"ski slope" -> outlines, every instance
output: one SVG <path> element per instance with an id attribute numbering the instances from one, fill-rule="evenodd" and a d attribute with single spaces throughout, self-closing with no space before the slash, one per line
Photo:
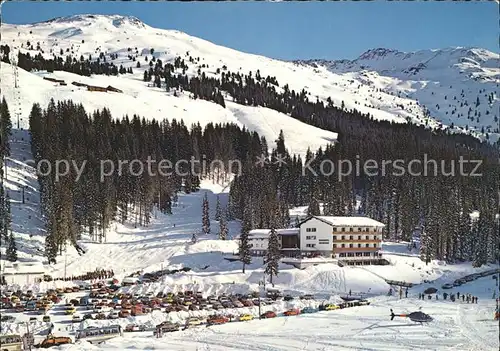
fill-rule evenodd
<path id="1" fill-rule="evenodd" d="M 55 54 L 71 55 L 78 59 L 80 55 L 97 57 L 101 53 L 118 55 L 113 64 L 133 68 L 134 73 L 110 77 L 81 78 L 80 81 L 90 84 L 112 85 L 124 91 L 125 98 L 122 94 L 86 92 L 70 86 L 62 87 L 36 79 L 34 73 L 20 72 L 21 93 L 24 99 L 22 113 L 26 117 L 33 102 L 45 102 L 46 97 L 69 98 L 82 102 L 89 109 L 107 105 L 115 115 L 138 113 L 149 118 L 183 118 L 185 123 L 232 122 L 246 124 L 249 129 L 257 129 L 264 117 L 271 125 L 271 131 L 284 127 L 285 135 L 304 131 L 300 144 L 290 143 L 289 147 L 302 153 L 306 143 L 315 148 L 337 138 L 336 134 L 323 132 L 298 122 L 288 116 L 253 109 L 254 114 L 241 113 L 248 108 L 223 108 L 212 103 L 192 100 L 184 95 L 174 97 L 160 88 L 148 88 L 142 77 L 152 56 L 165 62 L 170 62 L 178 56 L 184 58 L 189 67 L 187 75 L 196 75 L 199 70 L 208 76 L 219 77 L 225 66 L 229 71 L 244 74 L 260 72 L 263 77 L 268 75 L 276 77 L 280 85 L 279 90 L 287 83 L 294 91 L 308 90 L 310 101 L 331 99 L 335 105 L 368 113 L 374 118 L 401 123 L 412 122 L 438 128 L 455 124 L 455 131 L 479 133 L 483 127 L 495 139 L 494 115 L 498 114 L 498 95 L 490 105 L 478 91 L 483 88 L 488 95 L 499 82 L 495 54 L 479 49 L 470 52 L 481 53 L 464 62 L 471 55 L 466 51 L 455 50 L 452 55 L 445 50 L 434 52 L 433 55 L 440 55 L 439 64 L 428 69 L 442 74 L 430 76 L 389 74 L 385 67 L 410 68 L 428 57 L 415 54 L 416 59 L 409 61 L 405 55 L 376 56 L 378 65 L 369 65 L 374 59 L 368 53 L 355 63 L 309 62 L 315 65 L 276 60 L 223 47 L 178 31 L 152 28 L 133 17 L 113 15 L 76 15 L 29 25 L 2 25 L 2 35 L 14 54 L 19 50 L 35 55 L 42 52 L 47 58 Z M 461 98 L 472 104 L 478 94 L 483 102 L 478 110 L 482 117 L 474 123 L 458 115 L 462 110 L 452 114 L 460 102 L 451 100 L 463 89 L 467 97 Z M 12 69 L 7 65 L 2 65 L 0 76 L 4 82 L 13 82 Z M 72 81 L 78 78 L 59 71 L 48 76 Z M 188 62 L 188 56 L 201 59 L 195 63 Z M 4 94 L 9 98 L 13 93 L 6 88 Z M 271 141 L 275 136 L 262 134 Z M 468 125 L 468 131 L 457 128 Z M 138 61 L 142 68 L 135 68 Z M 462 65 L 456 68 L 456 60 Z M 232 97 L 226 96 L 228 102 Z M 441 105 L 439 110 L 434 106 Z M 129 54 L 135 61 L 129 59 Z"/>

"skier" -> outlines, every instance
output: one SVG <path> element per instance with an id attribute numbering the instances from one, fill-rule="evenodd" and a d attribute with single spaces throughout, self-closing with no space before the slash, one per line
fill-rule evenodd
<path id="1" fill-rule="evenodd" d="M 461 293 L 457 292 L 457 299 L 460 299 L 460 294 Z"/>
<path id="2" fill-rule="evenodd" d="M 349 296 L 351 296 L 351 290 L 349 290 Z"/>
<path id="3" fill-rule="evenodd" d="M 445 291 L 443 294 L 443 299 L 446 300 L 448 296 L 448 295 Z"/>
<path id="4" fill-rule="evenodd" d="M 465 295 L 464 294 L 460 295 L 462 296 L 462 302 L 466 301 L 465 300 Z"/>
<path id="5" fill-rule="evenodd" d="M 405 293 L 405 298 L 409 297 L 408 296 L 408 288 L 406 288 Z"/>

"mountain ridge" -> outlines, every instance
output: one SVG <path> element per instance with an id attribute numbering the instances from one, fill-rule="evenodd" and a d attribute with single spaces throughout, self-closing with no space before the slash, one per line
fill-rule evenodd
<path id="1" fill-rule="evenodd" d="M 453 132 L 461 132 L 496 141 L 499 137 L 500 127 L 498 121 L 499 100 L 496 90 L 499 80 L 499 70 L 494 67 L 498 59 L 486 49 L 465 47 L 424 50 L 407 53 L 393 49 L 375 48 L 366 51 L 354 60 L 304 60 L 288 62 L 242 52 L 221 46 L 176 30 L 156 29 L 145 24 L 134 16 L 85 14 L 56 18 L 43 22 L 27 25 L 7 25 L 3 27 L 4 36 L 11 42 L 19 36 L 18 42 L 39 42 L 45 51 L 44 56 L 51 57 L 50 51 L 64 49 L 66 53 L 75 56 L 105 53 L 118 55 L 116 62 L 132 67 L 136 62 L 126 62 L 125 57 L 131 53 L 128 49 L 135 48 L 134 59 L 147 56 L 150 49 L 154 48 L 154 57 L 165 62 L 189 52 L 194 57 L 199 56 L 207 67 L 203 69 L 201 62 L 196 68 L 208 75 L 218 76 L 213 69 L 225 66 L 233 72 L 249 73 L 259 71 L 264 75 L 276 76 L 280 83 L 287 84 L 296 91 L 304 89 L 309 92 L 310 99 L 331 100 L 334 105 L 369 113 L 373 118 L 401 123 L 410 122 L 434 128 L 448 128 Z M 35 54 L 36 50 L 28 50 L 24 47 L 18 49 Z M 476 105 L 476 98 L 480 98 L 480 104 Z"/>

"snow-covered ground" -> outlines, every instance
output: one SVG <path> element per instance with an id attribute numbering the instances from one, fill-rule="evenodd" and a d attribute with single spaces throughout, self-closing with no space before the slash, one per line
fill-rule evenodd
<path id="1" fill-rule="evenodd" d="M 116 338 L 99 345 L 93 345 L 83 342 L 59 348 L 71 350 L 123 350 L 127 349 L 150 350 L 266 350 L 395 350 L 448 350 L 493 351 L 499 349 L 498 334 L 498 322 L 493 320 L 494 301 L 488 295 L 495 287 L 491 277 L 485 277 L 453 290 L 463 293 L 471 293 L 479 298 L 478 304 L 468 304 L 464 302 L 452 302 L 448 300 L 419 300 L 416 296 L 422 287 L 410 289 L 408 298 L 382 296 L 371 298 L 371 305 L 332 311 L 328 311 L 289 317 L 279 317 L 268 320 L 255 320 L 247 322 L 236 322 L 208 328 L 203 326 L 167 334 L 162 339 L 155 339 L 151 332 L 125 333 L 123 337 Z M 117 324 L 124 326 L 130 323 L 138 323 L 151 327 L 167 319 L 175 322 L 188 315 L 197 316 L 207 315 L 209 312 L 182 312 L 168 314 L 157 312 L 148 315 L 110 321 L 87 321 L 76 324 L 66 322 L 60 308 L 56 307 L 48 313 L 56 325 L 55 331 L 56 335 L 70 335 L 71 331 L 91 325 L 98 326 Z M 390 308 L 397 314 L 421 310 L 435 318 L 432 322 L 422 325 L 403 318 L 390 319 Z M 262 311 L 271 310 L 279 312 L 292 307 L 317 306 L 318 302 L 305 302 L 295 301 L 290 303 L 280 302 L 273 306 L 263 307 Z M 7 324 L 6 332 L 18 332 L 24 328 L 24 324 Z M 48 325 L 38 322 L 31 327 L 43 334 Z M 240 308 L 237 313 L 252 313 L 256 315 L 258 308 Z"/>
<path id="2" fill-rule="evenodd" d="M 88 111 L 108 106 L 115 117 L 135 113 L 150 118 L 181 118 L 186 123 L 233 122 L 258 132 L 271 142 L 283 128 L 287 146 L 295 153 L 304 153 L 308 147 L 315 149 L 336 139 L 336 134 L 306 125 L 278 112 L 263 108 L 242 106 L 226 100 L 227 108 L 205 101 L 193 100 L 186 95 L 174 96 L 160 89 L 148 87 L 141 79 L 143 71 L 126 59 L 128 46 L 150 57 L 149 48 L 155 48 L 155 56 L 165 61 L 190 51 L 190 55 L 209 65 L 206 74 L 226 64 L 231 71 L 254 72 L 259 69 L 262 75 L 276 76 L 280 84 L 289 83 L 292 89 L 300 90 L 304 87 L 321 98 L 331 96 L 338 105 L 343 100 L 346 107 L 372 113 L 378 118 L 404 122 L 406 117 L 418 121 L 422 108 L 413 104 L 412 110 L 398 110 L 393 101 L 409 107 L 410 98 L 395 98 L 385 93 L 351 88 L 352 72 L 332 73 L 326 69 L 281 62 L 220 47 L 179 32 L 153 29 L 129 18 L 94 17 L 75 17 L 48 24 L 2 27 L 2 37 L 9 43 L 39 42 L 46 52 L 70 49 L 74 56 L 94 54 L 97 46 L 103 52 L 119 54 L 114 64 L 134 67 L 134 75 L 81 77 L 67 72 L 33 73 L 19 70 L 19 88 L 15 90 L 12 65 L 1 63 L 2 94 L 7 98 L 15 126 L 18 111 L 21 118 L 20 127 L 27 128 L 27 118 L 33 101 L 45 105 L 49 99 L 72 99 L 83 104 Z M 162 339 L 153 339 L 150 333 L 133 333 L 98 346 L 84 344 L 61 348 L 77 350 L 105 349 L 187 350 L 372 350 L 498 350 L 498 324 L 492 321 L 494 280 L 484 277 L 460 288 L 460 292 L 470 292 L 480 298 L 477 306 L 444 301 L 419 301 L 415 296 L 428 286 L 439 286 L 464 275 L 493 267 L 471 268 L 470 264 L 451 265 L 435 261 L 427 265 L 418 258 L 418 252 L 408 251 L 406 243 L 383 243 L 384 256 L 391 264 L 387 266 L 341 267 L 332 263 L 309 267 L 302 270 L 283 264 L 275 281 L 277 287 L 291 294 L 312 293 L 321 298 L 337 300 L 339 295 L 349 291 L 366 294 L 373 301 L 371 306 L 271 320 L 246 322 L 173 333 Z M 172 215 L 157 214 L 147 228 L 135 228 L 133 223 L 115 224 L 108 230 L 107 241 L 101 244 L 91 242 L 85 234 L 80 244 L 87 252 L 80 256 L 71 246 L 47 272 L 55 277 L 62 277 L 66 268 L 68 275 L 76 275 L 99 268 L 113 270 L 119 279 L 138 270 L 146 272 L 167 268 L 190 267 L 192 271 L 166 276 L 157 282 L 130 288 L 132 292 L 142 293 L 190 289 L 212 294 L 257 290 L 259 281 L 264 278 L 262 259 L 254 259 L 243 274 L 240 263 L 223 260 L 237 251 L 237 241 L 217 241 L 218 223 L 213 219 L 217 194 L 223 206 L 228 202 L 228 184 L 217 184 L 205 178 L 198 193 L 180 194 Z M 21 261 L 45 261 L 43 254 L 45 232 L 40 215 L 38 185 L 34 169 L 25 162 L 32 158 L 27 130 L 15 130 L 11 140 L 12 155 L 7 160 L 6 187 L 12 200 L 13 229 Z M 409 313 L 420 307 L 436 319 L 432 324 L 420 326 L 405 320 L 389 322 L 389 309 Z M 70 83 L 74 81 L 103 86 L 111 85 L 123 90 L 125 94 L 89 92 L 74 86 L 58 86 L 43 79 L 44 74 Z M 401 300 L 385 296 L 389 289 L 385 279 L 409 281 L 418 284 L 426 280 L 434 281 L 410 289 L 410 298 Z M 201 203 L 206 191 L 210 204 L 212 235 L 201 235 Z M 74 283 L 58 281 L 20 287 L 37 292 Z M 68 333 L 66 317 L 55 309 L 51 313 L 59 332 Z M 166 319 L 167 314 L 155 314 L 139 317 L 141 323 L 153 325 Z M 371 94 L 383 94 L 373 99 L 376 108 L 363 107 L 357 100 Z M 233 221 L 229 224 L 230 238 L 239 234 L 239 221 Z M 19 332 L 25 325 L 14 325 L 1 332 Z M 281 303 L 271 308 L 281 312 L 290 306 Z M 199 233 L 199 241 L 192 245 L 191 238 L 194 232 Z M 186 317 L 179 313 L 171 315 L 173 320 Z M 125 324 L 135 321 L 135 317 L 117 322 Z M 145 66 L 144 57 L 139 55 L 138 60 Z M 22 204 L 23 187 L 26 200 Z M 191 64 L 191 72 L 198 68 Z M 304 208 L 294 211 L 302 214 Z M 94 322 L 104 324 L 112 321 Z"/>
<path id="3" fill-rule="evenodd" d="M 281 317 L 271 320 L 244 322 L 172 333 L 161 339 L 154 339 L 151 332 L 127 334 L 98 346 L 82 343 L 60 349 L 84 350 L 101 349 L 119 350 L 128 349 L 159 350 L 391 350 L 396 346 L 402 350 L 498 350 L 498 325 L 493 319 L 495 280 L 488 277 L 469 283 L 455 290 L 479 296 L 479 303 L 475 305 L 432 300 L 420 301 L 415 296 L 429 286 L 439 286 L 467 274 L 480 271 L 493 267 L 471 268 L 470 264 L 448 265 L 442 262 L 432 262 L 426 266 L 418 257 L 418 253 L 408 251 L 406 243 L 383 243 L 385 256 L 392 264 L 388 266 L 340 267 L 332 263 L 313 266 L 302 270 L 283 264 L 275 281 L 277 287 L 293 295 L 313 293 L 319 300 L 308 302 L 295 301 L 288 303 L 283 302 L 263 308 L 281 312 L 291 307 L 317 306 L 324 300 L 339 301 L 339 296 L 351 290 L 355 293 L 364 293 L 372 301 L 372 305 L 337 311 L 323 312 L 295 317 Z M 84 239 L 80 243 L 87 252 L 80 257 L 73 248 L 68 250 L 66 262 L 68 275 L 76 275 L 99 268 L 113 269 L 119 279 L 138 270 L 146 272 L 166 268 L 191 267 L 192 271 L 165 276 L 158 282 L 125 288 L 132 293 L 142 294 L 186 290 L 202 291 L 206 294 L 243 293 L 259 289 L 258 283 L 264 277 L 261 259 L 254 259 L 243 275 L 240 263 L 223 260 L 237 251 L 237 244 L 234 240 L 221 241 L 216 239 L 217 222 L 212 219 L 212 235 L 199 235 L 199 242 L 191 244 L 192 233 L 201 231 L 201 204 L 204 193 L 208 194 L 213 219 L 216 195 L 220 198 L 223 207 L 227 202 L 228 188 L 223 184 L 214 184 L 212 180 L 204 180 L 198 193 L 180 194 L 178 203 L 170 217 L 159 213 L 148 228 L 134 228 L 132 223 L 116 224 L 109 231 L 106 243 L 98 244 Z M 12 157 L 7 164 L 9 176 L 7 186 L 13 195 L 15 234 L 22 259 L 44 261 L 38 249 L 43 248 L 43 232 L 38 214 L 36 180 L 31 170 L 22 164 L 22 159 L 31 157 L 25 143 L 30 139 L 26 132 L 16 131 Z M 168 314 L 157 312 L 143 316 L 109 321 L 87 321 L 80 325 L 69 323 L 61 308 L 57 306 L 49 312 L 57 335 L 73 335 L 71 331 L 90 325 L 98 325 L 140 323 L 151 327 L 165 320 L 182 321 L 188 316 L 207 315 L 206 311 L 181 312 Z M 420 326 L 406 320 L 389 321 L 389 308 L 401 313 L 420 309 L 436 318 L 431 324 Z M 385 279 L 409 281 L 418 284 L 426 280 L 436 280 L 410 289 L 408 299 L 386 296 L 389 289 Z M 66 286 L 74 283 L 58 281 L 20 287 L 38 292 L 49 288 Z M 64 275 L 65 259 L 62 255 L 55 266 L 49 267 L 50 273 L 55 277 Z M 2 333 L 23 332 L 26 325 L 3 323 Z M 20 203 L 19 184 L 31 185 L 29 197 L 25 204 Z M 46 332 L 47 324 L 38 321 L 32 326 L 40 340 Z M 238 234 L 239 222 L 229 222 L 230 236 Z M 236 314 L 247 312 L 257 315 L 258 308 L 231 311 Z M 29 319 L 30 315 L 15 314 L 18 323 Z M 67 298 L 78 297 L 83 293 L 68 294 Z"/>

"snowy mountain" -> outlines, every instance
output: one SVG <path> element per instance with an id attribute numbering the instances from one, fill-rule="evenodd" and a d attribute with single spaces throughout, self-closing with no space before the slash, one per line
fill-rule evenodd
<path id="1" fill-rule="evenodd" d="M 14 94 L 20 95 L 20 111 L 25 117 L 34 101 L 46 104 L 46 98 L 69 99 L 82 103 L 89 109 L 107 106 L 117 116 L 136 113 L 151 118 L 182 118 L 186 123 L 233 122 L 257 131 L 270 140 L 274 140 L 280 129 L 284 129 L 287 145 L 293 152 L 303 154 L 308 147 L 315 149 L 336 139 L 336 134 L 308 126 L 280 113 L 264 108 L 250 108 L 231 103 L 231 96 L 224 96 L 229 105 L 226 109 L 209 102 L 190 99 L 187 95 L 173 96 L 162 89 L 150 87 L 141 78 L 151 56 L 171 63 L 176 57 L 201 59 L 187 69 L 187 74 L 195 76 L 201 72 L 210 77 L 220 77 L 223 69 L 244 74 L 259 72 L 263 76 L 276 77 L 281 87 L 286 84 L 296 91 L 307 90 L 310 100 L 330 98 L 335 105 L 369 114 L 375 118 L 400 123 L 412 122 L 438 128 L 448 125 L 465 127 L 474 132 L 498 132 L 498 122 L 494 121 L 499 102 L 494 88 L 498 82 L 497 59 L 493 53 L 478 49 L 463 49 L 431 51 L 408 54 L 382 49 L 370 50 L 354 61 L 326 61 L 286 62 L 241 52 L 220 46 L 175 30 L 156 29 L 145 24 L 135 17 L 114 15 L 76 15 L 28 25 L 3 25 L 2 34 L 5 43 L 12 47 L 11 57 L 19 51 L 33 55 L 41 53 L 47 58 L 62 54 L 78 58 L 82 56 L 115 55 L 114 64 L 134 68 L 134 73 L 115 76 L 93 76 L 85 79 L 65 72 L 20 72 L 19 77 L 19 92 L 15 94 L 8 84 L 3 91 L 9 100 L 15 100 Z M 110 84 L 122 90 L 127 97 L 108 94 L 100 96 L 71 86 L 63 87 L 42 80 L 43 75 L 60 79 L 85 81 L 88 85 Z M 2 65 L 1 77 L 3 82 L 14 82 L 13 70 Z M 467 119 L 469 106 L 474 121 Z M 481 102 L 476 109 L 477 96 Z M 142 68 L 135 68 L 138 61 Z"/>
<path id="2" fill-rule="evenodd" d="M 438 114 L 425 117 L 428 106 L 417 95 L 428 91 L 430 101 L 444 106 L 442 92 L 448 89 L 443 69 L 452 62 L 449 55 L 439 68 L 416 58 L 406 66 L 397 52 L 375 50 L 356 61 L 317 61 L 294 63 L 275 60 L 222 47 L 177 31 L 155 29 L 130 16 L 75 15 L 29 25 L 2 25 L 2 43 L 11 46 L 10 61 L 14 62 L 18 51 L 46 57 L 70 55 L 74 58 L 102 55 L 116 65 L 134 69 L 132 74 L 82 76 L 64 71 L 26 71 L 4 62 L 0 64 L 1 92 L 8 102 L 14 125 L 28 129 L 27 117 L 34 101 L 46 107 L 49 99 L 80 101 L 88 112 L 107 107 L 115 118 L 135 114 L 152 119 L 183 119 L 185 124 L 234 123 L 256 131 L 272 143 L 283 129 L 287 146 L 292 153 L 304 154 L 309 147 L 313 150 L 337 140 L 337 133 L 316 128 L 272 109 L 238 104 L 228 94 L 224 95 L 225 107 L 210 101 L 194 99 L 189 92 L 170 92 L 142 79 L 152 57 L 171 63 L 178 57 L 200 59 L 188 62 L 187 74 L 219 77 L 224 69 L 245 74 L 250 71 L 278 78 L 281 87 L 286 84 L 297 91 L 308 90 L 311 100 L 331 98 L 335 105 L 368 113 L 378 119 L 402 123 L 409 121 L 439 127 L 447 119 Z M 484 278 L 461 287 L 460 291 L 480 296 L 480 305 L 461 305 L 442 300 L 425 302 L 415 298 L 422 290 L 492 267 L 473 268 L 469 263 L 451 264 L 435 260 L 427 264 L 420 260 L 418 250 L 408 249 L 407 243 L 383 243 L 383 254 L 391 265 L 341 267 L 332 263 L 298 269 L 282 262 L 275 286 L 295 296 L 306 293 L 316 294 L 316 301 L 283 301 L 261 308 L 278 312 L 294 307 L 317 307 L 324 300 L 337 301 L 350 290 L 370 298 L 372 305 L 315 314 L 245 322 L 207 328 L 197 328 L 171 334 L 163 339 L 152 338 L 151 332 L 128 333 L 99 346 L 77 341 L 74 350 L 110 349 L 231 350 L 367 349 L 380 350 L 394 349 L 396 344 L 402 350 L 454 348 L 476 350 L 498 350 L 497 329 L 491 318 L 493 280 Z M 224 260 L 238 251 L 238 241 L 232 240 L 240 231 L 239 221 L 229 221 L 229 240 L 218 240 L 219 223 L 212 219 L 212 234 L 203 235 L 193 245 L 192 234 L 201 232 L 202 198 L 206 193 L 210 206 L 210 218 L 214 218 L 216 201 L 227 206 L 229 186 L 225 180 L 202 179 L 200 191 L 188 194 L 179 191 L 170 216 L 155 212 L 149 226 L 139 227 L 130 220 L 123 223 L 116 221 L 109 227 L 106 243 L 98 243 L 85 231 L 78 243 L 84 254 L 69 245 L 54 265 L 46 265 L 46 272 L 54 277 L 77 275 L 98 269 L 113 269 L 118 280 L 137 271 L 150 272 L 166 269 L 190 268 L 190 271 L 163 276 L 159 281 L 124 288 L 130 294 L 152 294 L 190 290 L 211 294 L 244 293 L 261 289 L 260 282 L 265 276 L 262 258 L 255 258 L 242 274 L 241 263 Z M 25 130 L 14 130 L 10 140 L 11 154 L 6 161 L 5 187 L 11 198 L 13 232 L 18 249 L 19 263 L 45 262 L 45 219 L 41 216 L 39 186 L 36 171 L 28 161 L 32 159 L 29 133 Z M 142 316 L 71 324 L 61 310 L 63 301 L 50 314 L 58 335 L 72 335 L 79 327 L 135 323 L 152 326 L 165 321 L 184 322 L 188 316 L 206 317 L 210 311 L 154 312 Z M 415 326 L 413 333 L 401 333 L 402 327 L 414 325 L 389 321 L 389 307 L 400 313 L 416 310 L 425 304 L 426 311 L 435 317 L 434 325 Z M 494 59 L 486 52 L 474 61 L 489 79 L 465 79 L 462 86 L 477 89 L 498 80 Z M 418 285 L 410 290 L 408 300 L 386 295 L 390 287 L 385 279 L 410 281 Z M 31 315 L 18 313 L 16 323 L 3 323 L 0 334 L 22 333 Z M 75 282 L 55 281 L 15 286 L 38 293 L 50 288 L 73 286 Z M 90 91 L 71 82 L 101 87 L 113 86 L 123 93 Z M 411 79 L 405 69 L 418 65 L 421 61 L 429 64 Z M 244 312 L 258 315 L 259 307 L 218 311 L 236 314 Z M 435 77 L 422 78 L 430 66 Z M 426 78 L 435 91 L 421 87 Z M 491 112 L 498 108 L 498 98 L 495 94 Z M 486 108 L 487 104 L 481 96 L 479 108 Z M 305 208 L 293 208 L 290 213 L 301 213 Z M 44 78 L 63 80 L 65 85 Z M 480 122 L 488 115 L 482 110 Z M 456 52 L 458 65 L 462 54 Z M 69 296 L 80 297 L 79 292 Z"/>
<path id="3" fill-rule="evenodd" d="M 500 126 L 499 115 L 500 101 L 498 95 L 498 85 L 500 81 L 500 60 L 499 55 L 481 48 L 464 48 L 460 47 L 434 50 L 425 50 L 407 53 L 389 49 L 380 48 L 368 50 L 354 60 L 341 60 L 335 61 L 317 60 L 299 61 L 312 66 L 324 68 L 338 75 L 352 75 L 354 84 L 360 82 L 365 86 L 373 89 L 369 96 L 376 97 L 377 93 L 385 92 L 395 96 L 410 98 L 418 105 L 427 109 L 430 118 L 435 119 L 445 124 L 485 133 L 491 133 L 494 141 L 498 136 Z"/>

